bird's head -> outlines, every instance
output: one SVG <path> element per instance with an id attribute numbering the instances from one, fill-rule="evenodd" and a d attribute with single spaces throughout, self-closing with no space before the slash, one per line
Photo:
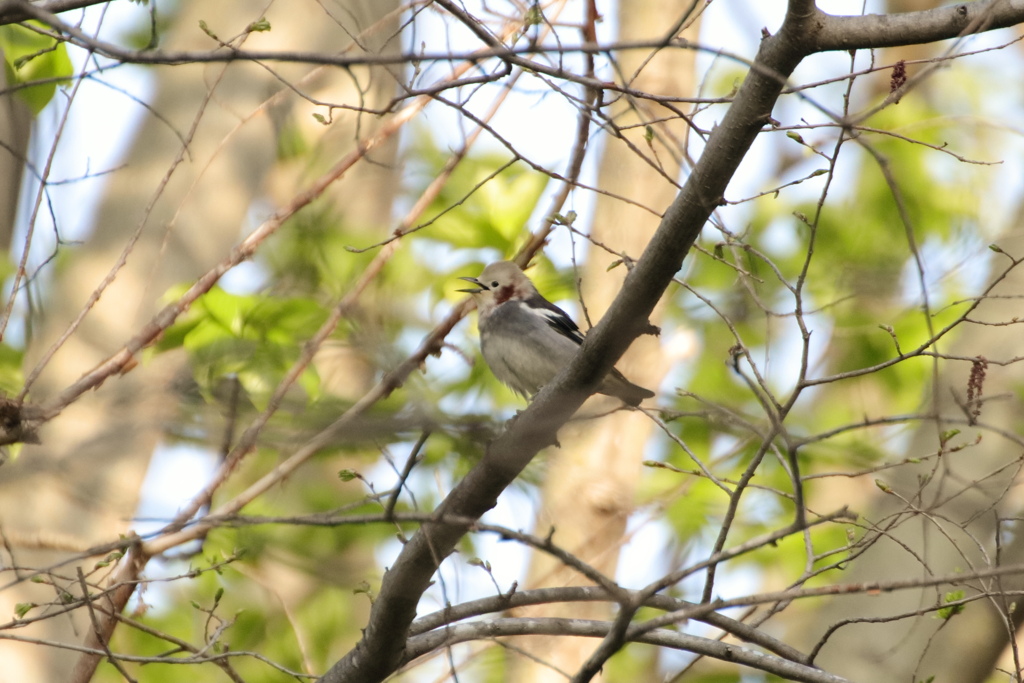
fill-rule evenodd
<path id="1" fill-rule="evenodd" d="M 497 306 L 510 300 L 525 299 L 538 293 L 530 280 L 515 263 L 508 261 L 502 261 L 489 264 L 477 278 L 465 277 L 458 278 L 474 284 L 474 288 L 462 289 L 457 291 L 469 293 L 473 295 L 477 303 L 478 310 L 485 314 Z"/>

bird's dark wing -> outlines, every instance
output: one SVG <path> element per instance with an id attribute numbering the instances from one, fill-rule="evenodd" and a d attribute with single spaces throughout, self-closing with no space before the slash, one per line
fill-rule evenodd
<path id="1" fill-rule="evenodd" d="M 564 311 L 541 296 L 537 295 L 523 300 L 530 312 L 543 318 L 548 325 L 564 336 L 581 345 L 584 338 L 583 334 L 575 323 Z"/>

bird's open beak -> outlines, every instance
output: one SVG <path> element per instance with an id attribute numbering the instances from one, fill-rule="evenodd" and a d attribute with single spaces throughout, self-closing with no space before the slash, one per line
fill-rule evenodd
<path id="1" fill-rule="evenodd" d="M 479 282 L 477 278 L 467 277 L 459 277 L 458 279 L 464 280 L 472 283 L 478 287 L 471 289 L 460 289 L 456 291 L 467 293 L 476 294 L 488 290 L 488 288 Z"/>

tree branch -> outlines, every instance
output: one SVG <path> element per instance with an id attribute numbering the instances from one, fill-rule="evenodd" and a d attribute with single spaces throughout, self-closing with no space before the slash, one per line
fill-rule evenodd
<path id="1" fill-rule="evenodd" d="M 0 25 L 13 24 L 31 19 L 34 15 L 24 7 L 25 3 L 20 0 L 0 0 Z M 48 13 L 55 14 L 107 3 L 111 0 L 53 0 L 50 2 L 36 3 L 32 6 Z"/>
<path id="2" fill-rule="evenodd" d="M 411 638 L 406 651 L 406 663 L 440 648 L 468 641 L 509 636 L 542 635 L 604 637 L 612 627 L 610 622 L 576 619 L 546 618 L 502 618 L 456 625 Z M 849 683 L 845 679 L 809 666 L 731 644 L 667 630 L 654 630 L 635 637 L 627 636 L 628 640 L 696 653 L 717 659 L 746 665 L 761 671 L 775 674 L 788 680 L 810 683 Z"/>
<path id="3" fill-rule="evenodd" d="M 818 11 L 815 20 L 819 25 L 815 33 L 814 52 L 892 47 L 932 42 L 1013 26 L 1024 21 L 1024 0 L 981 0 L 921 11 L 883 15 L 835 16 Z"/>
<path id="4" fill-rule="evenodd" d="M 604 589 L 598 586 L 571 586 L 566 587 L 533 589 L 471 601 L 442 609 L 417 619 L 410 629 L 410 636 L 419 636 L 435 629 L 446 629 L 456 622 L 476 616 L 528 606 L 558 602 L 586 602 L 611 600 L 612 596 Z M 696 620 L 704 622 L 745 641 L 754 643 L 790 661 L 806 664 L 810 661 L 809 656 L 755 628 L 716 612 L 710 612 L 699 616 Z M 694 603 L 660 594 L 646 597 L 642 602 L 643 606 L 671 612 L 696 607 Z M 629 598 L 636 600 L 643 598 L 639 591 L 628 591 Z"/>
<path id="5" fill-rule="evenodd" d="M 119 562 L 116 570 L 108 582 L 112 589 L 105 599 L 109 603 L 104 606 L 101 617 L 97 618 L 92 612 L 91 598 L 86 590 L 83 597 L 90 605 L 90 615 L 94 621 L 93 626 L 86 635 L 82 653 L 76 663 L 69 680 L 75 683 L 86 683 L 91 680 L 105 652 L 108 657 L 110 652 L 107 646 L 118 620 L 118 616 L 124 609 L 129 599 L 134 592 L 140 574 L 149 558 L 140 553 L 138 544 L 134 544 Z"/>

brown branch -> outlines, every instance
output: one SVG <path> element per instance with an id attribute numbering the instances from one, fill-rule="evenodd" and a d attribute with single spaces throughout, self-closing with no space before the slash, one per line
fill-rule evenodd
<path id="1" fill-rule="evenodd" d="M 605 637 L 612 626 L 608 622 L 578 619 L 546 618 L 501 618 L 456 625 L 411 638 L 407 652 L 407 661 L 441 648 L 467 641 L 512 636 L 535 635 Z M 775 674 L 787 680 L 809 683 L 850 683 L 845 679 L 809 666 L 731 644 L 668 630 L 653 630 L 636 635 L 629 640 L 696 653 L 725 661 L 742 664 L 761 671 Z"/>
<path id="2" fill-rule="evenodd" d="M 93 597 L 89 591 L 89 587 L 81 567 L 76 567 L 78 580 L 83 596 L 83 600 L 86 605 L 92 627 L 92 632 L 97 636 L 97 641 L 106 654 L 107 660 L 116 668 L 123 678 L 131 683 L 136 683 L 135 679 L 130 676 L 118 659 L 110 650 L 108 645 L 109 633 L 106 638 L 101 635 L 105 629 L 102 626 L 93 604 Z"/>
<path id="3" fill-rule="evenodd" d="M 1024 0 L 981 0 L 976 2 L 965 2 L 929 10 L 881 15 L 835 16 L 816 11 L 815 21 L 818 25 L 813 38 L 813 52 L 894 47 L 939 41 L 1016 25 L 1024 21 Z"/>
<path id="4" fill-rule="evenodd" d="M 139 545 L 134 545 L 118 563 L 116 570 L 108 582 L 114 588 L 106 596 L 107 603 L 98 618 L 92 613 L 90 599 L 87 591 L 84 598 L 90 605 L 90 613 L 94 618 L 93 628 L 90 629 L 82 646 L 89 651 L 82 654 L 77 661 L 68 682 L 73 683 L 87 683 L 91 680 L 102 657 L 100 653 L 110 654 L 107 645 L 118 621 L 118 616 L 126 605 L 134 590 L 148 557 L 140 552 Z"/>
<path id="5" fill-rule="evenodd" d="M 597 54 L 615 51 L 672 47 L 697 50 L 746 62 L 741 56 L 679 40 L 666 39 L 550 46 L 532 44 L 510 48 L 482 29 L 474 32 L 488 47 L 468 53 L 407 53 L 380 55 L 325 54 L 316 52 L 222 49 L 207 51 L 132 50 L 92 38 L 56 18 L 60 12 L 106 3 L 110 0 L 62 0 L 38 4 L 23 0 L 1 0 L 0 5 L 0 26 L 34 18 L 73 38 L 77 44 L 124 63 L 168 65 L 240 61 L 277 61 L 342 66 L 403 64 L 417 62 L 478 60 L 492 58 L 504 59 L 517 63 L 521 56 L 531 54 Z M 830 15 L 815 8 L 810 0 L 802 0 L 789 9 L 791 15 L 815 24 L 806 34 L 814 40 L 805 53 L 904 46 L 939 41 L 1016 25 L 1024 21 L 1024 0 L 982 0 L 915 12 L 845 16 Z M 435 3 L 456 15 L 469 28 L 479 24 L 454 3 L 443 1 Z M 518 64 L 534 71 L 564 78 L 569 74 L 535 62 L 526 61 Z M 617 90 L 615 84 L 595 80 L 590 85 Z M 672 100 L 682 102 L 703 100 L 682 98 Z"/>
<path id="6" fill-rule="evenodd" d="M 13 10 L 21 14 L 18 20 L 35 19 L 64 35 L 69 42 L 119 62 L 146 65 L 166 65 L 173 66 L 206 63 L 241 62 L 286 62 L 346 67 L 361 65 L 381 66 L 428 62 L 477 61 L 495 58 L 513 62 L 528 54 L 568 54 L 572 53 L 597 54 L 612 51 L 674 47 L 685 49 L 698 49 L 744 61 L 741 57 L 711 48 L 700 48 L 685 41 L 633 41 L 605 44 L 590 42 L 574 45 L 547 46 L 536 44 L 514 47 L 506 46 L 499 37 L 485 31 L 478 35 L 488 47 L 465 53 L 441 52 L 417 52 L 393 54 L 327 54 L 320 52 L 294 51 L 243 50 L 225 44 L 213 50 L 134 50 L 92 37 L 75 27 L 60 20 L 48 6 L 35 4 L 25 0 L 8 0 L 0 4 L 0 25 L 17 22 L 7 20 Z M 529 70 L 565 78 L 571 73 L 526 60 L 524 64 Z M 616 89 L 616 85 L 590 78 L 590 85 Z M 470 25 L 481 25 L 470 19 Z M 465 14 L 454 5 L 459 14 Z"/>
<path id="7" fill-rule="evenodd" d="M 517 591 L 509 595 L 499 595 L 447 607 L 417 619 L 410 628 L 410 636 L 417 636 L 435 629 L 443 629 L 449 625 L 468 618 L 529 606 L 559 602 L 578 602 L 607 601 L 612 598 L 607 591 L 599 586 L 570 586 Z M 809 656 L 755 628 L 716 612 L 711 612 L 695 618 L 748 642 L 754 643 L 791 661 L 806 664 L 810 662 Z M 642 606 L 667 611 L 675 611 L 695 606 L 693 603 L 663 595 L 654 595 L 642 600 Z M 640 599 L 639 591 L 628 591 L 631 599 Z"/>
<path id="8" fill-rule="evenodd" d="M 6 25 L 21 22 L 33 18 L 33 14 L 24 7 L 25 3 L 19 0 L 0 0 L 0 25 Z M 51 14 L 58 14 L 68 11 L 85 8 L 110 2 L 110 0 L 52 0 L 48 2 L 35 3 L 35 7 Z"/>
<path id="9" fill-rule="evenodd" d="M 725 600 L 720 599 L 653 618 L 633 627 L 639 631 L 663 627 L 715 611 L 737 607 L 787 602 L 798 599 L 834 596 L 883 593 L 934 586 L 956 586 L 972 580 L 1024 574 L 1024 564 L 993 567 L 945 575 L 895 581 L 882 581 L 832 585 L 813 588 L 796 588 Z M 936 609 L 941 608 L 944 604 L 936 604 Z"/>

